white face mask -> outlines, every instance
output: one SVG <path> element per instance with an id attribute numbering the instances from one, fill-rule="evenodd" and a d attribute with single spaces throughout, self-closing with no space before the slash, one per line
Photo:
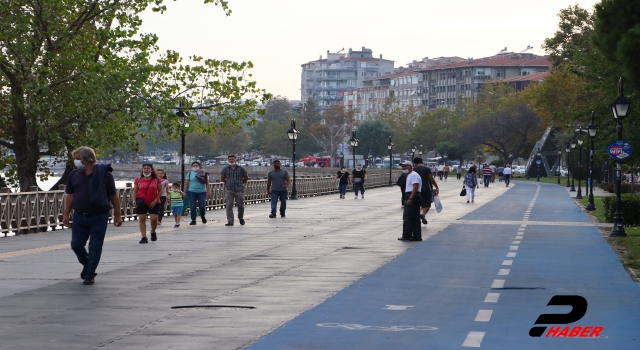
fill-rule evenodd
<path id="1" fill-rule="evenodd" d="M 78 168 L 84 167 L 83 166 L 83 165 L 81 161 L 82 160 L 74 159 L 74 165 Z"/>
<path id="2" fill-rule="evenodd" d="M 235 165 L 236 162 L 234 161 L 229 161 L 229 163 L 228 161 L 229 165 Z"/>
<path id="3" fill-rule="evenodd" d="M 198 167 L 192 167 L 192 171 L 198 171 L 201 169 Z"/>
<path id="4" fill-rule="evenodd" d="M 143 176 L 146 177 L 150 177 L 151 175 L 151 173 L 143 173 Z"/>
<path id="5" fill-rule="evenodd" d="M 409 172 L 409 170 L 408 169 L 404 169 L 403 172 L 403 173 L 408 174 Z"/>

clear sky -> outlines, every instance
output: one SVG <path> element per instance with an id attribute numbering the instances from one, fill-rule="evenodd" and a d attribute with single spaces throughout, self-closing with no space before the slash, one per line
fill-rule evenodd
<path id="1" fill-rule="evenodd" d="M 161 15 L 150 11 L 144 13 L 142 31 L 159 34 L 161 50 L 176 50 L 184 56 L 195 54 L 208 58 L 254 62 L 253 77 L 260 87 L 275 95 L 281 95 L 293 100 L 300 100 L 301 64 L 318 59 L 321 54 L 326 58 L 326 51 L 335 52 L 343 48 L 356 50 L 364 46 L 373 50 L 374 58 L 382 54 L 385 59 L 394 60 L 396 68 L 423 57 L 456 56 L 477 58 L 494 55 L 506 46 L 509 51 L 519 52 L 531 45 L 535 54 L 545 54 L 541 47 L 544 39 L 551 36 L 557 30 L 558 12 L 574 3 L 591 10 L 597 0 L 542 0 L 532 1 L 510 0 L 397 0 L 393 1 L 377 0 L 228 0 L 233 13 L 227 18 L 220 8 L 210 4 L 204 5 L 202 0 L 181 0 L 176 2 L 166 0 L 168 11 Z"/>

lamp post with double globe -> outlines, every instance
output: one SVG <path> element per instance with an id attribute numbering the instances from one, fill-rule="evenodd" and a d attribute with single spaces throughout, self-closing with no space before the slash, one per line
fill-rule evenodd
<path id="1" fill-rule="evenodd" d="M 575 181 L 574 183 L 575 177 L 575 149 L 577 144 L 577 140 L 573 139 L 572 139 L 570 143 L 570 146 L 572 150 L 572 170 L 573 170 L 571 174 L 571 187 L 570 191 L 572 192 L 576 192 L 575 185 Z"/>
<path id="2" fill-rule="evenodd" d="M 623 226 L 623 217 L 621 209 L 621 160 L 616 160 L 617 164 L 616 171 L 616 210 L 613 217 L 614 225 L 613 229 L 609 235 L 613 237 L 623 237 L 627 236 Z M 628 112 L 631 102 L 631 101 L 623 95 L 623 83 L 620 77 L 618 87 L 618 97 L 610 105 L 617 123 L 618 140 L 621 141 L 623 128 L 622 123 Z"/>
<path id="3" fill-rule="evenodd" d="M 350 139 L 349 138 L 349 143 L 353 148 L 353 166 L 355 169 L 356 165 L 356 161 L 355 156 L 357 146 L 359 141 L 356 136 L 356 130 L 352 131 L 352 135 Z"/>
<path id="4" fill-rule="evenodd" d="M 412 153 L 412 157 L 411 161 L 413 162 L 413 160 L 415 157 L 416 150 L 415 141 L 412 142 L 412 147 L 411 149 Z"/>
<path id="5" fill-rule="evenodd" d="M 591 117 L 591 123 L 587 128 L 590 138 L 590 143 L 589 176 L 589 186 L 588 203 L 585 209 L 591 211 L 596 209 L 594 202 L 593 191 L 593 179 L 594 157 L 594 139 L 596 135 L 597 131 L 597 127 L 595 124 L 595 119 L 593 111 Z"/>
<path id="6" fill-rule="evenodd" d="M 295 148 L 297 139 L 299 132 L 295 127 L 295 119 L 291 119 L 291 128 L 287 131 L 287 135 L 292 144 L 293 150 L 293 155 L 292 159 L 293 167 L 293 182 L 291 195 L 290 199 L 294 200 L 298 199 L 296 185 L 296 153 Z"/>
<path id="7" fill-rule="evenodd" d="M 558 174 L 557 183 L 558 184 L 560 185 L 561 183 L 560 179 L 562 166 L 562 150 L 558 149 L 560 150 L 557 150 L 558 158 L 558 166 L 557 170 Z"/>
<path id="8" fill-rule="evenodd" d="M 389 136 L 389 140 L 387 145 L 389 152 L 389 181 L 388 186 L 390 187 L 394 186 L 392 184 L 392 174 L 393 158 L 392 151 L 393 145 L 391 136 Z"/>

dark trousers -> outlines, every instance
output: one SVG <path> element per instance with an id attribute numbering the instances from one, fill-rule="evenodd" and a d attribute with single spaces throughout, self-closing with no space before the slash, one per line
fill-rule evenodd
<path id="1" fill-rule="evenodd" d="M 421 232 L 420 209 L 421 202 L 417 201 L 412 201 L 412 205 L 407 205 L 405 201 L 403 216 L 403 232 L 402 237 L 405 239 L 421 240 Z M 405 200 L 407 200 L 411 194 L 411 192 L 405 192 Z"/>
<path id="2" fill-rule="evenodd" d="M 284 216 L 286 209 L 286 204 L 288 191 L 286 190 L 281 190 L 277 191 L 275 190 L 271 190 L 271 213 L 275 215 L 276 212 L 278 199 L 280 199 L 281 204 L 280 207 L 280 214 Z"/>
<path id="3" fill-rule="evenodd" d="M 160 204 L 158 215 L 158 221 L 160 221 L 161 222 L 163 217 L 165 213 L 166 207 L 166 201 L 167 197 L 165 196 L 161 196 L 160 200 Z"/>
<path id="4" fill-rule="evenodd" d="M 401 191 L 401 205 L 404 206 L 405 204 L 405 187 L 400 187 Z"/>
<path id="5" fill-rule="evenodd" d="M 103 244 L 108 223 L 109 211 L 103 214 L 90 216 L 86 216 L 76 213 L 73 214 L 72 230 L 71 247 L 77 257 L 79 262 L 86 268 L 86 273 L 85 278 L 93 278 L 97 275 L 95 272 L 99 263 L 101 256 Z M 84 247 L 90 238 L 88 253 Z"/>
<path id="6" fill-rule="evenodd" d="M 457 180 L 460 180 L 461 178 L 461 173 L 457 173 Z"/>
<path id="7" fill-rule="evenodd" d="M 491 175 L 484 175 L 483 178 L 484 183 L 484 187 L 488 187 L 491 180 Z"/>
<path id="8" fill-rule="evenodd" d="M 358 197 L 358 192 L 360 191 L 362 195 L 363 195 L 365 191 L 364 188 L 364 183 L 362 182 L 358 183 L 353 183 L 353 189 L 356 197 L 357 195 Z"/>
<path id="9" fill-rule="evenodd" d="M 504 174 L 504 180 L 506 184 L 506 186 L 509 186 L 511 175 L 512 174 Z"/>

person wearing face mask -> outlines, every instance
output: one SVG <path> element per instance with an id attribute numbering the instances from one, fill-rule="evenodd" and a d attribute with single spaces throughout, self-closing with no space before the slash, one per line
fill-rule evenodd
<path id="1" fill-rule="evenodd" d="M 274 169 L 268 173 L 267 191 L 271 196 L 271 212 L 269 216 L 271 218 L 276 218 L 276 212 L 278 199 L 280 199 L 281 204 L 280 209 L 280 216 L 284 218 L 286 209 L 287 189 L 290 183 L 290 177 L 288 171 L 281 169 L 281 164 L 279 160 L 275 160 L 273 163 Z"/>
<path id="2" fill-rule="evenodd" d="M 361 163 L 357 163 L 355 168 L 352 173 L 352 180 L 353 188 L 355 195 L 354 199 L 358 199 L 358 192 L 361 191 L 361 198 L 364 199 L 364 184 L 367 178 L 366 170 L 363 169 Z"/>
<path id="3" fill-rule="evenodd" d="M 132 194 L 132 198 L 136 199 L 132 203 L 138 216 L 139 227 L 142 237 L 139 243 L 142 244 L 149 243 L 146 234 L 146 223 L 147 215 L 149 215 L 151 226 L 151 241 L 157 241 L 157 236 L 156 231 L 158 219 L 158 213 L 160 209 L 160 198 L 162 194 L 162 183 L 157 174 L 152 164 L 143 164 L 141 175 L 135 179 Z"/>
<path id="4" fill-rule="evenodd" d="M 79 262 L 84 266 L 80 275 L 84 285 L 93 285 L 101 255 L 110 213 L 111 203 L 113 207 L 113 218 L 115 226 L 121 226 L 122 222 L 120 202 L 116 189 L 114 179 L 111 173 L 112 169 L 110 164 L 96 164 L 97 159 L 95 153 L 91 148 L 84 146 L 73 151 L 74 163 L 78 169 L 71 172 L 68 178 L 64 206 L 63 225 L 71 228 L 71 248 L 76 255 Z M 89 252 L 84 248 L 89 240 Z M 72 208 L 74 212 L 72 218 L 70 217 Z"/>
<path id="5" fill-rule="evenodd" d="M 235 155 L 228 155 L 228 161 L 229 165 L 223 168 L 221 174 L 221 180 L 225 185 L 225 190 L 226 212 L 228 223 L 224 226 L 234 226 L 234 220 L 233 205 L 235 200 L 235 202 L 238 209 L 238 218 L 241 225 L 245 225 L 244 214 L 244 187 L 249 178 L 245 169 L 237 164 L 237 160 Z"/>
<path id="6" fill-rule="evenodd" d="M 334 183 L 338 181 L 340 197 L 341 199 L 345 199 L 347 186 L 350 182 L 349 180 L 350 178 L 350 174 L 346 171 L 346 167 L 343 166 L 340 171 L 338 171 L 334 180 Z"/>
<path id="7" fill-rule="evenodd" d="M 206 200 L 210 198 L 209 184 L 209 180 L 208 176 L 205 176 L 205 181 L 203 182 L 197 178 L 198 173 L 201 171 L 202 167 L 201 163 L 197 161 L 193 161 L 191 170 L 185 177 L 185 181 L 183 193 L 183 198 L 188 197 L 189 199 L 191 220 L 190 225 L 196 225 L 197 212 L 197 208 L 199 209 L 202 223 L 204 224 L 208 221 L 205 216 L 206 210 Z"/>
<path id="8" fill-rule="evenodd" d="M 413 165 L 410 161 L 406 160 L 401 163 L 402 170 L 406 175 L 405 202 L 403 217 L 403 230 L 402 237 L 397 239 L 401 241 L 422 241 L 421 235 L 420 208 L 422 203 L 421 193 L 423 184 L 420 175 L 413 171 Z"/>

